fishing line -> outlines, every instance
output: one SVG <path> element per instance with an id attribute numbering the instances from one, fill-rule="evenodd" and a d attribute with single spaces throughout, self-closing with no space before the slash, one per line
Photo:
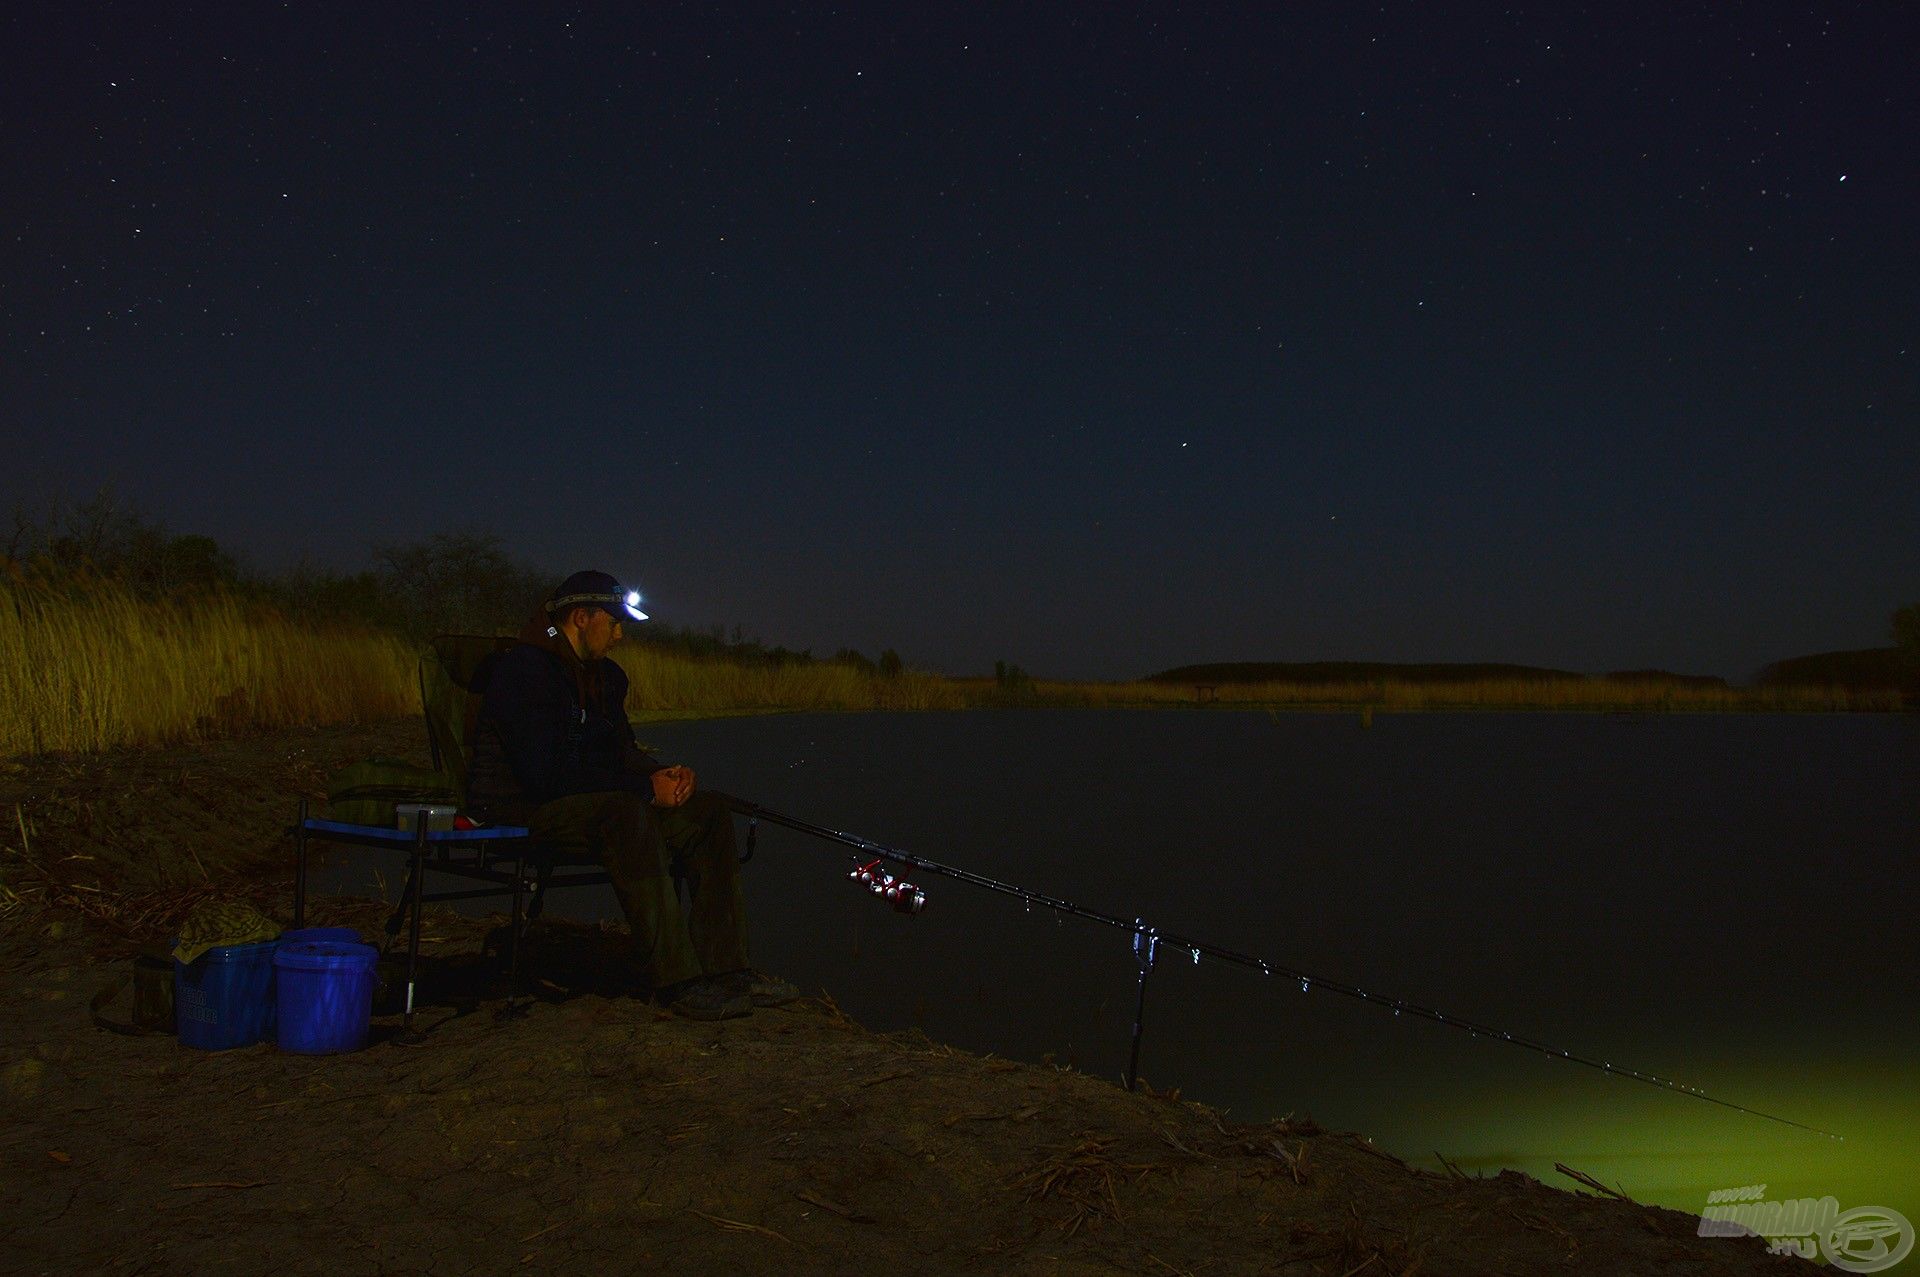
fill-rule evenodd
<path id="1" fill-rule="evenodd" d="M 1560 1061 L 1578 1064 L 1746 1114 L 1838 1140 L 1845 1138 L 1831 1131 L 1713 1096 L 1697 1087 L 1560 1048 L 1422 1005 L 1209 943 L 1161 931 L 1139 918 L 1127 920 L 857 836 L 776 812 L 746 800 L 733 799 L 734 809 L 749 818 L 750 839 L 753 821 L 762 820 L 844 845 L 913 870 L 936 874 L 1024 901 L 1029 912 L 1035 904 L 1132 934 L 1140 984 L 1134 1028 L 1133 1064 L 1129 1066 L 1128 1089 L 1132 1089 L 1137 1064 L 1146 978 L 1162 951 L 1185 952 L 1195 964 L 1204 956 L 1297 983 L 1302 993 L 1319 989 L 1466 1032 L 1471 1036 L 1511 1044 Z"/>

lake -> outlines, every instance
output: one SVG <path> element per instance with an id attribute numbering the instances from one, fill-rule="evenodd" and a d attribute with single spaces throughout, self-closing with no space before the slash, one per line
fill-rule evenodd
<path id="1" fill-rule="evenodd" d="M 1566 1188 L 1557 1160 L 1643 1199 L 1699 1213 L 1710 1190 L 1765 1183 L 1769 1200 L 1811 1196 L 1920 1214 L 1920 938 L 1910 915 L 1920 887 L 1920 718 L 1887 716 L 1378 715 L 1366 729 L 1355 716 L 1198 711 L 1009 710 L 930 714 L 793 715 L 642 725 L 641 737 L 715 787 L 777 810 L 1049 894 L 1656 1075 L 1847 1137 L 1841 1142 L 1229 965 L 1165 952 L 1150 981 L 1141 1076 L 1252 1121 L 1290 1113 L 1370 1135 L 1379 1146 L 1431 1167 L 1437 1151 L 1472 1173 L 1513 1166 Z M 880 1030 L 911 1026 L 968 1049 L 1068 1065 L 1117 1080 L 1126 1067 L 1136 972 L 1128 934 L 928 875 L 925 914 L 900 917 L 845 880 L 851 852 L 765 824 L 747 880 L 755 960 Z M 608 890 L 554 894 L 554 917 L 620 917 Z M 333 862 L 327 889 L 364 890 L 364 862 Z"/>

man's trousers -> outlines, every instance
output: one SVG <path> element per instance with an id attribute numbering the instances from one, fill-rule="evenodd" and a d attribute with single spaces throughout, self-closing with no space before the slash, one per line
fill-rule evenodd
<path id="1" fill-rule="evenodd" d="M 639 976 L 657 989 L 696 977 L 741 969 L 748 966 L 744 904 L 730 807 L 724 796 L 700 789 L 676 808 L 658 808 L 639 793 L 613 791 L 573 795 L 544 804 L 533 812 L 528 826 L 533 839 L 555 854 L 596 857 L 605 867 L 630 926 Z M 673 879 L 676 871 L 686 879 L 692 907 L 684 917 Z"/>

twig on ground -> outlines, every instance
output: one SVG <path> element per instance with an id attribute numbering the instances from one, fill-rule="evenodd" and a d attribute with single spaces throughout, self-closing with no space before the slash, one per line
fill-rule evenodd
<path id="1" fill-rule="evenodd" d="M 1217 1160 L 1214 1155 L 1203 1153 L 1189 1147 L 1183 1143 L 1169 1130 L 1162 1130 L 1161 1135 L 1162 1140 L 1177 1151 L 1187 1156 L 1198 1159 Z"/>
<path id="2" fill-rule="evenodd" d="M 1408 1165 L 1401 1158 L 1385 1152 L 1375 1147 L 1363 1137 L 1354 1136 L 1349 1140 L 1355 1147 L 1396 1165 L 1404 1168 Z"/>
<path id="3" fill-rule="evenodd" d="M 727 1231 L 750 1232 L 768 1236 L 801 1249 L 807 1249 L 799 1243 L 777 1231 L 760 1225 L 713 1215 L 688 1207 L 688 1212 Z"/>
<path id="4" fill-rule="evenodd" d="M 1554 1235 L 1565 1241 L 1567 1245 L 1567 1257 L 1570 1259 L 1578 1253 L 1579 1243 L 1575 1235 L 1542 1214 L 1530 1214 L 1513 1211 L 1509 1215 L 1530 1229 Z"/>
<path id="5" fill-rule="evenodd" d="M 1303 1185 L 1305 1181 L 1307 1154 L 1307 1146 L 1303 1139 L 1295 1152 L 1288 1152 L 1279 1140 L 1273 1140 L 1271 1144 L 1271 1153 L 1287 1167 L 1296 1185 Z"/>
<path id="6" fill-rule="evenodd" d="M 823 989 L 817 998 L 806 999 L 822 1009 L 829 1020 L 838 1027 L 847 1028 L 855 1027 L 855 1023 L 838 1005 L 829 992 Z"/>
<path id="7" fill-rule="evenodd" d="M 1043 1105 L 1034 1105 L 1024 1109 L 1001 1113 L 957 1113 L 944 1118 L 942 1122 L 943 1126 L 950 1128 L 964 1121 L 989 1121 L 1002 1120 L 1023 1121 L 1030 1120 L 1045 1109 Z"/>
<path id="8" fill-rule="evenodd" d="M 1090 1137 L 1070 1148 L 1059 1150 L 1042 1163 L 1012 1179 L 1012 1187 L 1026 1190 L 1026 1201 L 1032 1202 L 1056 1195 L 1074 1204 L 1074 1213 L 1056 1223 L 1072 1237 L 1082 1225 L 1105 1216 L 1123 1223 L 1115 1185 L 1115 1172 L 1127 1173 L 1137 1180 L 1162 1167 L 1149 1163 L 1119 1163 L 1110 1156 L 1111 1139 Z"/>
<path id="9" fill-rule="evenodd" d="M 1556 1162 L 1555 1167 L 1556 1171 L 1569 1177 L 1603 1195 L 1623 1201 L 1632 1202 L 1631 1198 L 1623 1192 L 1599 1182 L 1588 1174 Z"/>
<path id="10" fill-rule="evenodd" d="M 710 1074 L 667 1082 L 650 1082 L 645 1084 L 650 1088 L 667 1089 L 688 1086 L 711 1080 L 715 1074 Z"/>
<path id="11" fill-rule="evenodd" d="M 855 1222 L 871 1223 L 876 1222 L 874 1217 L 833 1201 L 810 1190 L 800 1190 L 795 1194 L 798 1199 Z"/>

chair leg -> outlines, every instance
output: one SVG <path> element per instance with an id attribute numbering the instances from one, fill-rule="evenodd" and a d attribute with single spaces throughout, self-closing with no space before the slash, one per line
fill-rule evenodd
<path id="1" fill-rule="evenodd" d="M 293 926 L 296 930 L 305 926 L 305 895 L 307 871 L 307 831 L 306 824 L 309 817 L 309 800 L 302 798 L 299 804 L 299 815 L 295 833 L 295 869 Z"/>
<path id="2" fill-rule="evenodd" d="M 419 886 L 423 873 L 426 845 L 425 833 L 426 821 L 423 811 L 413 851 L 409 880 L 410 892 L 410 929 L 403 1028 L 400 1040 L 409 1044 L 418 1042 L 423 1036 L 415 1032 L 414 1023 L 423 892 Z"/>
<path id="3" fill-rule="evenodd" d="M 525 1008 L 518 1005 L 518 953 L 523 937 L 523 903 L 526 897 L 526 862 L 522 859 L 515 862 L 513 905 L 509 939 L 509 976 L 507 1004 L 500 1017 L 504 1020 L 525 1012 Z"/>

